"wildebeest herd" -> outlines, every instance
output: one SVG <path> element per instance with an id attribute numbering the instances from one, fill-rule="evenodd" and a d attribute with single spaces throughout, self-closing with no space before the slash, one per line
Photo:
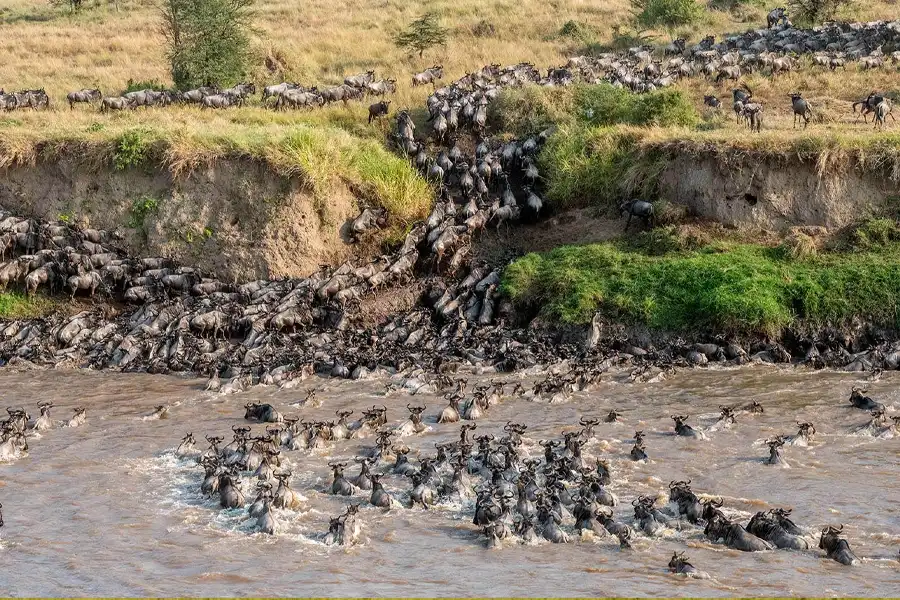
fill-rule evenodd
<path id="1" fill-rule="evenodd" d="M 308 494 L 324 493 L 349 499 L 344 512 L 332 518 L 317 538 L 329 546 L 361 543 L 365 506 L 389 510 L 442 507 L 444 512 L 461 513 L 482 531 L 487 549 L 541 540 L 556 543 L 607 539 L 627 550 L 641 539 L 660 539 L 675 530 L 690 535 L 700 532 L 712 542 L 745 552 L 822 549 L 827 557 L 849 566 L 859 561 L 839 527 L 828 525 L 819 531 L 793 523 L 790 509 L 776 508 L 756 512 L 744 525 L 723 509 L 723 500 L 710 493 L 698 494 L 688 481 L 672 481 L 662 494 L 636 496 L 626 514 L 616 515 L 619 498 L 609 489 L 617 477 L 610 462 L 594 456 L 599 448 L 609 446 L 598 429 L 622 420 L 615 409 L 602 418 L 581 417 L 576 426 L 565 429 L 560 439 L 538 439 L 527 435 L 528 425 L 509 421 L 496 433 L 475 434 L 494 406 L 519 399 L 556 403 L 561 395 L 594 391 L 614 360 L 587 357 L 573 360 L 562 371 L 547 370 L 528 390 L 520 378 L 479 383 L 468 393 L 469 380 L 442 375 L 420 375 L 387 384 L 426 394 L 442 394 L 449 405 L 427 418 L 425 405 L 407 404 L 408 416 L 399 422 L 389 420 L 387 407 L 374 405 L 351 422 L 352 410 L 338 410 L 334 420 L 316 420 L 283 414 L 269 404 L 247 403 L 243 420 L 264 425 L 254 434 L 252 426 L 233 425 L 230 443 L 220 436 L 206 435 L 207 449 L 198 446 L 193 433 L 186 434 L 174 452 L 176 456 L 202 468 L 204 474 L 193 484 L 204 496 L 216 498 L 223 509 L 243 509 L 253 531 L 276 535 L 283 527 L 273 509 L 304 510 Z M 299 452 L 319 456 L 323 450 L 353 446 L 353 458 L 329 460 L 330 481 L 314 489 L 298 491 L 291 487 L 290 455 Z M 758 402 L 722 407 L 719 419 L 704 432 L 686 424 L 688 416 L 674 416 L 674 436 L 701 439 L 765 412 Z M 415 463 L 404 440 L 461 422 L 458 441 L 434 444 L 436 453 L 420 452 Z M 813 423 L 801 422 L 796 433 L 777 437 L 777 446 L 808 446 L 817 435 Z M 864 428 L 872 437 L 889 438 L 899 436 L 900 415 L 878 422 L 877 414 Z M 693 567 L 681 553 L 675 553 L 668 565 L 671 572 L 705 579 L 709 575 Z M 629 460 L 646 464 L 648 460 L 643 431 L 636 431 Z M 867 411 L 882 406 L 854 387 L 849 405 Z M 314 406 L 316 392 L 312 389 L 296 407 Z M 764 464 L 785 466 L 769 458 L 759 460 Z M 351 462 L 356 463 L 355 474 L 347 471 Z"/>
<path id="2" fill-rule="evenodd" d="M 475 421 L 498 402 L 519 396 L 556 404 L 595 385 L 609 367 L 627 368 L 632 381 L 659 380 L 681 367 L 751 362 L 790 363 L 873 372 L 900 368 L 900 346 L 863 329 L 850 333 L 828 327 L 818 335 L 796 333 L 781 342 L 715 338 L 692 342 L 600 333 L 597 318 L 583 340 L 517 323 L 511 304 L 500 294 L 501 265 L 474 258 L 473 238 L 488 227 L 537 219 L 546 211 L 536 157 L 551 131 L 502 143 L 486 137 L 487 107 L 503 87 L 605 81 L 640 93 L 669 85 L 679 77 L 704 74 L 717 79 L 738 79 L 747 69 L 770 68 L 774 74 L 794 67 L 772 53 L 829 56 L 827 68 L 840 68 L 839 61 L 859 60 L 862 68 L 878 68 L 891 58 L 879 54 L 881 45 L 898 39 L 898 23 L 835 24 L 809 31 L 791 29 L 783 13 L 768 29 L 689 47 L 675 42 L 660 60 L 643 47 L 625 53 L 573 59 L 543 76 L 532 64 L 489 65 L 438 89 L 444 70 L 439 64 L 412 77 L 413 85 L 436 85 L 427 102 L 431 134 L 419 137 L 408 110 L 398 111 L 394 142 L 418 169 L 438 186 L 440 196 L 427 220 L 413 225 L 395 251 L 364 262 L 350 261 L 303 278 L 231 284 L 165 257 L 129 257 L 116 233 L 0 213 L 0 286 L 19 285 L 29 294 L 42 290 L 117 300 L 125 306 L 114 318 L 103 308 L 4 323 L 0 332 L 0 359 L 13 364 L 62 365 L 159 373 L 190 372 L 208 375 L 208 390 L 230 395 L 259 384 L 291 389 L 314 374 L 363 380 L 375 373 L 409 374 L 403 385 L 407 393 L 443 392 L 448 404 L 435 419 L 442 424 L 465 420 L 458 443 L 438 446 L 436 456 L 411 463 L 400 438 L 425 432 L 424 407 L 409 405 L 409 420 L 389 428 L 385 408 L 374 407 L 353 423 L 343 413 L 334 421 L 307 421 L 282 416 L 270 405 L 246 405 L 247 420 L 275 424 L 254 437 L 250 428 L 236 425 L 230 445 L 211 435 L 203 452 L 188 433 L 176 454 L 198 459 L 206 474 L 200 487 L 227 508 L 246 507 L 262 532 L 275 533 L 279 524 L 271 508 L 298 508 L 303 497 L 291 488 L 291 472 L 279 469 L 281 454 L 371 435 L 375 443 L 357 459 L 359 474 L 347 475 L 345 462 L 333 462 L 332 494 L 365 497 L 378 508 L 396 507 L 399 494 L 381 481 L 386 473 L 410 478 L 409 502 L 426 507 L 438 502 L 474 500 L 472 519 L 491 548 L 510 540 L 568 542 L 571 530 L 614 538 L 625 548 L 639 535 L 653 537 L 668 528 L 701 527 L 708 538 L 740 550 L 809 549 L 809 529 L 795 526 L 785 508 L 759 512 L 745 526 L 728 517 L 715 497 L 700 498 L 687 482 L 671 482 L 668 507 L 657 507 L 654 497 L 635 498 L 632 517 L 615 519 L 609 465 L 588 457 L 598 419 L 584 419 L 560 440 L 529 440 L 525 425 L 509 422 L 499 437 L 472 434 Z M 91 88 L 68 94 L 68 104 L 99 103 L 103 111 L 189 102 L 208 108 L 238 107 L 258 91 L 253 83 L 243 83 L 228 89 L 204 88 L 183 93 L 143 90 L 111 98 Z M 368 71 L 323 90 L 285 83 L 262 89 L 262 101 L 276 108 L 310 107 L 393 93 L 395 82 Z M 466 381 L 449 377 L 462 366 L 499 374 L 570 359 L 568 371 L 547 375 L 528 390 L 496 382 L 465 393 Z M 28 431 L 52 428 L 46 403 L 37 419 L 15 407 L 0 425 L 0 461 L 26 453 Z M 365 302 L 386 289 L 413 287 L 419 285 L 414 304 L 380 323 L 364 323 Z M 329 524 L 326 543 L 351 544 L 360 537 L 359 504 L 353 502 Z M 872 413 L 867 428 L 875 435 L 897 435 L 898 418 L 855 389 L 850 404 Z M 801 445 L 816 434 L 811 423 L 798 423 L 798 433 L 768 440 L 768 464 L 786 463 L 785 446 Z M 745 84 L 733 91 L 734 112 L 758 132 L 763 111 Z M 821 529 L 818 546 L 837 561 L 848 565 L 856 559 L 837 527 Z M 46 109 L 50 100 L 41 89 L 0 95 L 0 107 Z M 385 224 L 392 215 L 370 206 L 347 226 L 356 239 Z M 891 100 L 874 92 L 852 107 L 884 124 Z M 813 109 L 798 91 L 790 97 L 795 124 L 811 122 Z M 622 211 L 653 224 L 652 205 L 632 200 Z M 675 435 L 702 438 L 685 415 L 673 415 Z M 680 553 L 668 563 L 672 572 L 703 576 Z M 723 406 L 722 427 L 759 408 Z M 651 452 L 638 430 L 629 456 L 644 461 Z M 388 99 L 370 106 L 369 121 L 388 113 Z M 246 502 L 241 481 L 254 480 L 256 501 Z M 68 426 L 84 423 L 85 409 L 78 409 Z M 711 95 L 705 103 L 718 108 L 722 103 Z M 543 459 L 529 456 L 538 445 Z"/>
<path id="3" fill-rule="evenodd" d="M 812 67 L 835 70 L 855 61 L 861 70 L 896 68 L 900 61 L 900 49 L 886 53 L 883 49 L 900 45 L 900 21 L 878 21 L 866 23 L 835 22 L 808 30 L 794 28 L 783 8 L 776 8 L 767 15 L 768 27 L 726 36 L 719 43 L 712 35 L 691 46 L 681 38 L 664 47 L 638 46 L 623 52 L 609 52 L 570 58 L 565 66 L 549 68 L 544 76 L 530 62 L 502 68 L 498 63 L 467 74 L 449 86 L 437 89 L 428 104 L 436 138 L 443 142 L 445 133 L 453 130 L 455 118 L 471 119 L 483 129 L 487 105 L 500 87 L 529 84 L 550 86 L 567 85 L 575 82 L 596 83 L 605 82 L 640 93 L 674 85 L 679 79 L 705 77 L 717 84 L 722 81 L 739 81 L 746 73 L 767 72 L 774 77 L 800 68 L 807 56 Z M 369 122 L 388 113 L 390 102 L 383 97 L 396 91 L 396 79 L 377 78 L 371 70 L 344 78 L 343 84 L 322 87 L 286 82 L 263 87 L 260 103 L 275 109 L 320 107 L 333 103 L 377 97 L 381 100 L 369 106 Z M 244 82 L 229 88 L 203 87 L 183 92 L 147 89 L 106 97 L 97 89 L 74 90 L 66 97 L 71 108 L 80 103 L 98 103 L 101 111 L 190 103 L 215 110 L 244 105 L 256 91 L 254 83 Z M 764 107 L 749 96 L 746 85 L 733 89 L 733 112 L 753 131 L 761 131 Z M 50 108 L 49 99 L 42 89 L 5 94 L 0 89 L 0 106 L 6 110 Z M 864 118 L 872 114 L 876 128 L 884 128 L 894 102 L 883 94 L 875 91 L 861 101 Z M 412 86 L 436 85 L 444 76 L 443 65 L 435 65 L 411 77 Z M 814 115 L 809 101 L 793 99 L 801 92 L 791 94 L 793 115 L 807 126 Z M 708 94 L 703 103 L 715 108 L 721 107 L 720 99 Z M 459 91 L 473 85 L 474 89 L 461 96 Z M 439 115 L 435 114 L 436 105 L 443 105 Z"/>

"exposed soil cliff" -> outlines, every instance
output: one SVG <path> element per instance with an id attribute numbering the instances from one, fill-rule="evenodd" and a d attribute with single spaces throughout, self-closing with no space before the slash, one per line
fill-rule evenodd
<path id="1" fill-rule="evenodd" d="M 757 228 L 781 231 L 793 226 L 810 225 L 840 228 L 866 217 L 893 212 L 900 194 L 900 181 L 885 170 L 864 170 L 849 162 L 842 168 L 819 169 L 816 162 L 791 158 L 736 153 L 732 154 L 701 155 L 685 154 L 674 157 L 662 171 L 659 181 L 660 196 L 665 200 L 686 206 L 690 213 L 731 226 Z"/>
<path id="2" fill-rule="evenodd" d="M 238 158 L 219 159 L 205 167 L 175 177 L 166 170 L 93 168 L 74 159 L 63 159 L 0 170 L 0 207 L 47 220 L 65 219 L 86 226 L 113 230 L 122 235 L 124 246 L 134 255 L 165 255 L 218 275 L 222 280 L 245 281 L 254 279 L 309 275 L 319 264 L 340 261 L 352 250 L 341 238 L 341 230 L 347 220 L 359 214 L 356 198 L 344 184 L 336 184 L 327 202 L 317 201 L 306 188 L 301 176 L 285 176 L 273 171 L 262 161 Z"/>

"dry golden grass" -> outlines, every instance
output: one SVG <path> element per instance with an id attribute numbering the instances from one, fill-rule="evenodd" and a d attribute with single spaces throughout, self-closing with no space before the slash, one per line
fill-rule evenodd
<path id="1" fill-rule="evenodd" d="M 258 0 L 256 15 L 255 60 L 252 78 L 259 85 L 285 80 L 324 85 L 338 83 L 348 74 L 374 67 L 381 76 L 398 78 L 398 89 L 391 108 L 420 108 L 430 89 L 410 87 L 409 74 L 435 63 L 444 63 L 448 81 L 490 62 L 509 64 L 528 59 L 541 68 L 560 63 L 590 42 L 609 42 L 615 26 L 628 21 L 630 0 L 531 0 L 480 2 L 473 0 L 427 0 L 416 4 L 397 0 Z M 0 87 L 15 89 L 45 87 L 54 103 L 52 111 L 37 113 L 22 111 L 0 114 L 0 142 L 6 149 L 31 146 L 38 139 L 85 139 L 136 126 L 185 132 L 185 139 L 200 139 L 190 132 L 204 132 L 218 137 L 243 136 L 248 129 L 289 127 L 300 122 L 337 126 L 365 138 L 382 139 L 387 123 L 370 127 L 365 124 L 366 108 L 358 103 L 307 112 L 278 114 L 256 107 L 212 113 L 190 107 L 142 110 L 105 116 L 83 106 L 70 112 L 63 99 L 69 90 L 98 86 L 107 95 L 119 94 L 129 80 L 170 82 L 152 0 L 119 0 L 118 12 L 109 0 L 86 0 L 87 8 L 75 16 L 64 9 L 50 7 L 46 0 L 6 0 L 0 10 Z M 900 84 L 896 69 L 859 73 L 852 67 L 847 72 L 829 73 L 815 68 L 773 79 L 752 75 L 746 80 L 766 107 L 766 129 L 790 129 L 789 91 L 802 90 L 822 119 L 811 127 L 843 129 L 850 112 L 847 103 L 874 89 L 896 91 Z M 449 45 L 429 51 L 422 60 L 394 47 L 391 35 L 424 11 L 436 11 L 451 32 Z M 707 11 L 704 23 L 686 32 L 693 40 L 706 33 L 744 30 L 764 22 L 764 4 L 748 4 L 733 12 Z M 896 16 L 896 0 L 859 3 L 842 17 L 864 19 Z M 717 86 L 702 79 L 680 83 L 700 106 L 703 93 L 715 93 L 729 105 L 731 82 Z M 559 36 L 559 30 L 571 19 L 591 30 L 590 40 Z M 724 118 L 707 125 L 739 138 L 745 134 L 726 109 Z M 265 65 L 267 55 L 283 67 L 273 73 Z M 485 32 L 484 23 L 493 26 L 493 33 Z"/>

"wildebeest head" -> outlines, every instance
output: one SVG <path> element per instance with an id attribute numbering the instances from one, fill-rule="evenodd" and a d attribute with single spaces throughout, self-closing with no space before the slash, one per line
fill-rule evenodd
<path id="1" fill-rule="evenodd" d="M 701 501 L 703 507 L 703 511 L 701 517 L 704 520 L 708 521 L 716 517 L 717 515 L 724 516 L 719 509 L 724 505 L 722 499 L 706 499 Z"/>
<path id="2" fill-rule="evenodd" d="M 837 546 L 840 540 L 840 534 L 843 529 L 843 523 L 838 527 L 828 526 L 822 530 L 819 543 L 819 548 L 829 552 Z"/>
<path id="3" fill-rule="evenodd" d="M 690 564 L 686 557 L 684 552 L 673 552 L 673 555 L 668 564 L 670 571 L 674 572 L 678 572 L 684 569 L 684 567 L 690 565 Z"/>
<path id="4" fill-rule="evenodd" d="M 808 439 L 812 437 L 816 434 L 816 430 L 814 426 L 811 422 L 801 422 L 797 421 L 798 429 L 798 435 L 804 438 Z"/>

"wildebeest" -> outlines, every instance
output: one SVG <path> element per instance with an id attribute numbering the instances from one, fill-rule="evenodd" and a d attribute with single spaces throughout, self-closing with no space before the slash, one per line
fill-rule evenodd
<path id="1" fill-rule="evenodd" d="M 742 72 L 740 66 L 725 66 L 720 69 L 715 79 L 716 84 L 717 83 L 724 79 L 728 79 L 737 80 L 741 78 Z"/>
<path id="2" fill-rule="evenodd" d="M 858 558 L 851 550 L 847 541 L 839 537 L 844 525 L 837 528 L 829 526 L 822 530 L 818 548 L 825 550 L 828 557 L 845 565 L 852 565 L 858 562 Z"/>
<path id="3" fill-rule="evenodd" d="M 851 395 L 848 401 L 855 407 L 867 411 L 880 410 L 884 410 L 884 405 L 865 395 L 867 391 L 854 387 L 851 391 Z"/>
<path id="4" fill-rule="evenodd" d="M 639 217 L 651 230 L 655 225 L 655 214 L 653 205 L 645 201 L 636 199 L 622 203 L 619 207 L 620 212 L 627 215 L 627 219 L 625 231 L 627 231 L 633 217 Z"/>
<path id="5" fill-rule="evenodd" d="M 366 92 L 371 95 L 383 96 L 388 93 L 392 94 L 396 92 L 396 80 L 392 79 L 388 79 L 386 80 L 382 80 L 371 82 L 366 85 Z"/>
<path id="6" fill-rule="evenodd" d="M 759 133 L 761 130 L 763 108 L 761 104 L 752 102 L 744 104 L 741 110 L 741 116 L 746 120 L 751 131 Z"/>
<path id="7" fill-rule="evenodd" d="M 244 418 L 247 420 L 252 420 L 265 423 L 280 423 L 284 421 L 284 417 L 270 404 L 249 403 L 245 405 L 245 414 Z"/>
<path id="8" fill-rule="evenodd" d="M 812 116 L 812 111 L 808 101 L 802 98 L 801 93 L 795 92 L 788 95 L 791 98 L 794 121 L 793 125 L 795 129 L 798 122 L 798 117 L 803 119 L 804 129 L 808 126 L 809 121 Z"/>
<path id="9" fill-rule="evenodd" d="M 369 70 L 364 73 L 346 77 L 344 80 L 344 84 L 357 88 L 365 88 L 367 85 L 375 80 L 375 70 Z"/>
<path id="10" fill-rule="evenodd" d="M 203 96 L 200 102 L 202 108 L 214 108 L 218 109 L 227 108 L 233 105 L 233 101 L 231 97 L 220 93 L 211 95 Z"/>
<path id="11" fill-rule="evenodd" d="M 720 512 L 715 512 L 707 522 L 704 532 L 707 537 L 714 541 L 720 541 L 726 545 L 741 551 L 750 552 L 769 550 L 773 548 L 771 544 L 749 532 L 742 526 L 725 518 Z"/>
<path id="12" fill-rule="evenodd" d="M 379 118 L 388 114 L 388 108 L 391 101 L 389 100 L 385 101 L 383 100 L 377 103 L 376 103 L 369 106 L 369 110 L 368 123 L 371 124 L 374 119 Z"/>
<path id="13" fill-rule="evenodd" d="M 686 558 L 684 552 L 673 552 L 673 555 L 668 564 L 669 571 L 673 573 L 687 576 L 693 578 L 705 578 L 709 576 L 707 574 L 696 569 Z"/>
<path id="14" fill-rule="evenodd" d="M 101 91 L 98 89 L 82 89 L 82 90 L 70 92 L 67 96 L 67 100 L 70 106 L 70 109 L 73 109 L 76 103 L 89 103 L 101 101 L 102 97 Z"/>
<path id="15" fill-rule="evenodd" d="M 774 9 L 767 14 L 767 28 L 771 29 L 780 22 L 787 24 L 788 21 L 785 7 L 779 7 Z"/>
<path id="16" fill-rule="evenodd" d="M 716 96 L 712 95 L 704 95 L 704 105 L 717 109 L 721 107 L 721 102 Z"/>
<path id="17" fill-rule="evenodd" d="M 889 100 L 885 98 L 875 107 L 875 115 L 874 119 L 875 123 L 875 129 L 883 129 L 886 124 L 886 116 L 890 114 L 892 119 L 896 120 L 894 116 L 891 114 L 892 106 Z"/>
<path id="18" fill-rule="evenodd" d="M 783 520 L 793 525 L 787 517 L 791 510 L 774 509 L 769 511 L 761 511 L 756 513 L 747 526 L 747 530 L 758 537 L 772 543 L 776 548 L 802 550 L 810 549 L 808 542 L 798 535 L 787 530 L 783 524 Z M 796 531 L 796 525 L 792 528 Z"/>
<path id="19" fill-rule="evenodd" d="M 852 104 L 852 109 L 855 114 L 857 111 L 857 106 L 860 106 L 859 115 L 855 118 L 856 123 L 861 115 L 866 123 L 867 121 L 867 115 L 875 110 L 876 106 L 882 102 L 885 98 L 883 95 L 871 92 L 867 97 Z"/>
<path id="20" fill-rule="evenodd" d="M 436 81 L 442 79 L 443 75 L 443 65 L 435 65 L 430 68 L 423 71 L 412 76 L 412 85 L 415 86 L 430 84 L 434 85 Z"/>
<path id="21" fill-rule="evenodd" d="M 325 103 L 325 99 L 313 87 L 310 91 L 306 91 L 299 89 L 294 89 L 288 90 L 279 95 L 274 107 L 278 109 L 289 106 L 293 108 L 297 108 L 309 106 L 320 106 Z"/>

